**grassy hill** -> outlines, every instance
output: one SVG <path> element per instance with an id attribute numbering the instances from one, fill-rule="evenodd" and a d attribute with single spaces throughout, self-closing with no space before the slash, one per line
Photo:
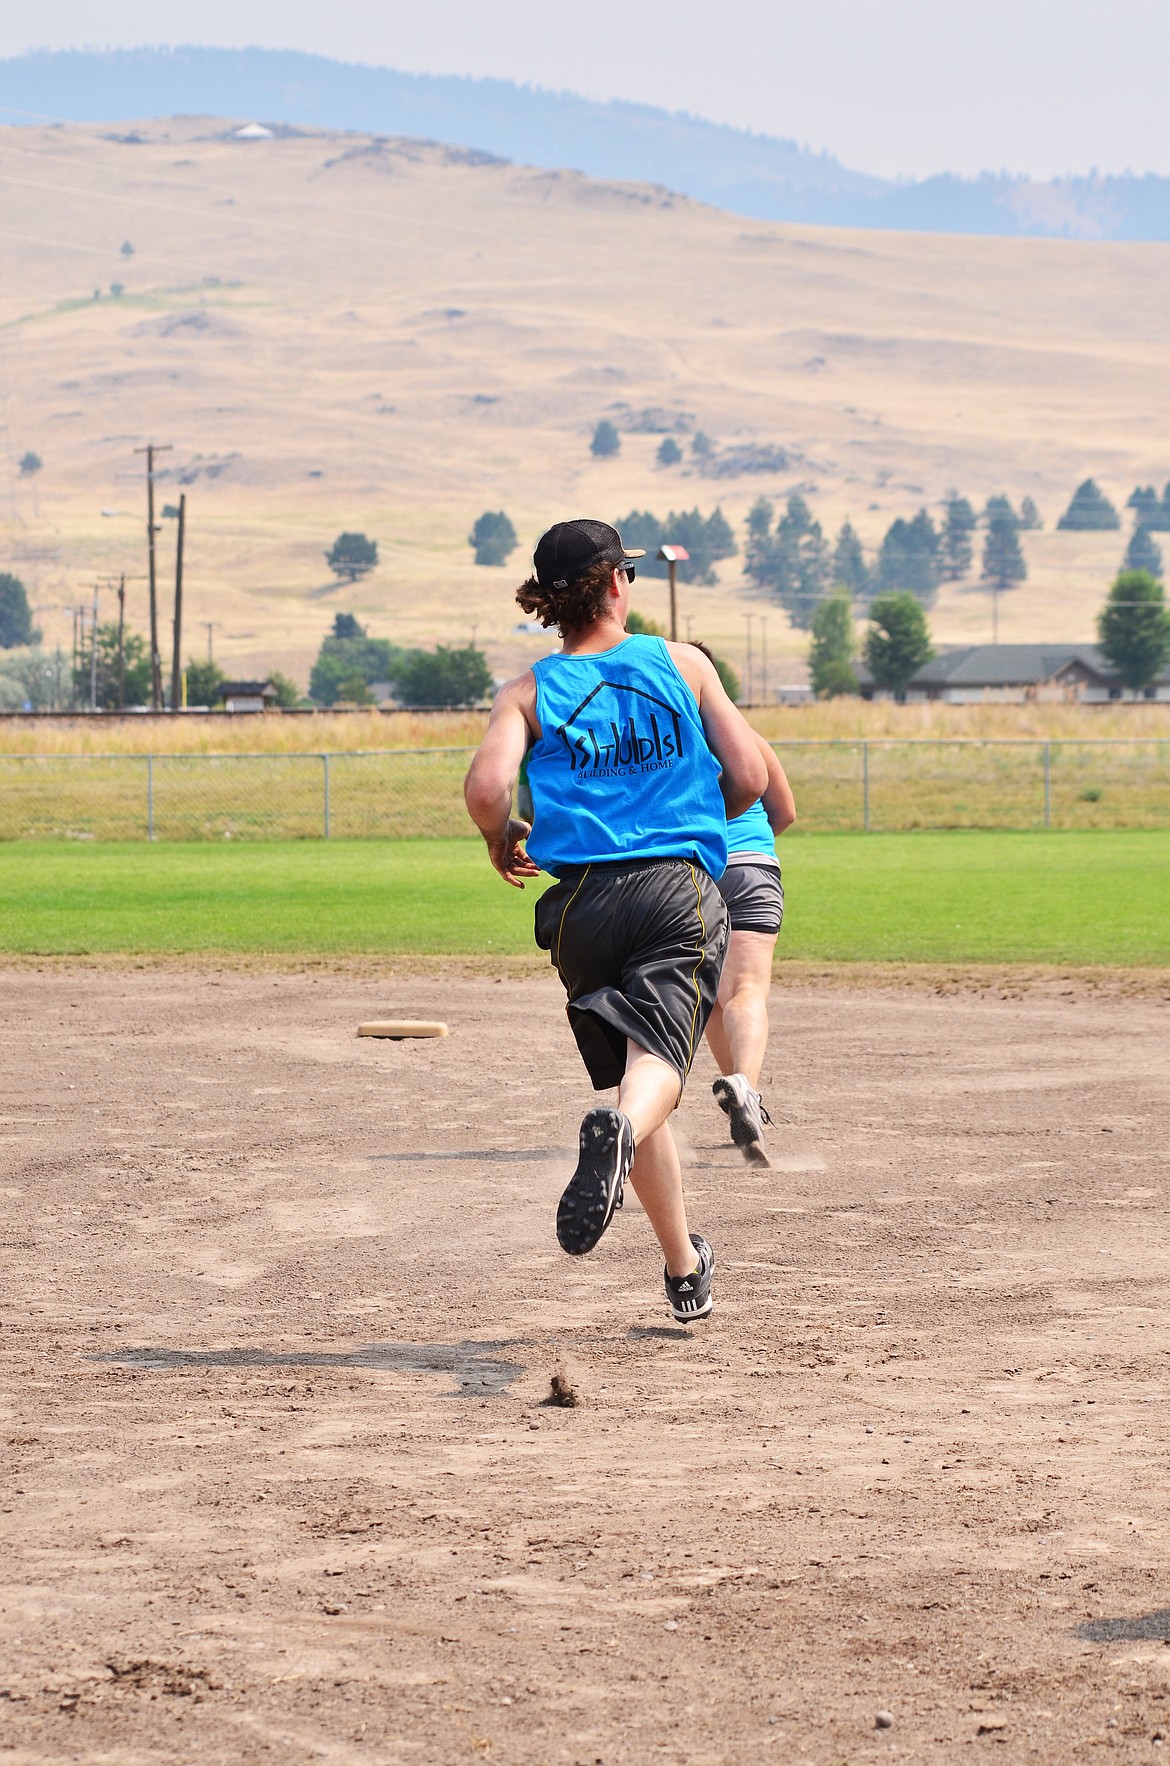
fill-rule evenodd
<path id="1" fill-rule="evenodd" d="M 1092 472 L 1120 503 L 1135 483 L 1170 477 L 1163 415 L 1170 390 L 1170 246 L 835 232 L 745 221 L 658 189 L 510 165 L 434 144 L 317 132 L 240 143 L 222 119 L 172 121 L 0 130 L 5 272 L 0 292 L 1 564 L 27 581 L 48 639 L 68 638 L 67 606 L 87 597 L 96 574 L 143 571 L 141 442 L 172 442 L 159 501 L 188 492 L 188 650 L 206 643 L 197 621 L 215 620 L 216 654 L 235 671 L 277 665 L 301 679 L 335 608 L 353 609 L 377 633 L 408 642 L 464 641 L 474 629 L 500 672 L 539 654 L 541 640 L 515 634 L 511 594 L 540 528 L 559 514 L 722 506 L 738 533 L 753 498 L 802 490 L 830 532 L 847 513 L 872 547 L 893 517 L 936 502 L 954 485 L 979 501 L 996 490 L 1037 499 L 1047 528 L 1025 539 L 1031 578 L 1001 606 L 1003 639 L 1086 638 L 1125 535 L 1056 534 L 1051 527 L 1077 481 Z M 806 641 L 743 584 L 737 557 L 720 566 L 718 587 L 685 591 L 692 627 L 742 661 L 747 614 L 767 613 L 772 682 L 797 672 Z M 724 475 L 654 463 L 663 423 L 709 432 L 721 446 L 785 449 L 785 469 Z M 379 540 L 380 568 L 354 589 L 334 587 L 322 555 L 341 528 L 360 528 Z M 989 598 L 966 585 L 943 591 L 932 624 L 944 643 L 990 636 Z M 476 569 L 465 537 L 479 512 L 504 507 L 523 544 L 506 569 Z M 603 415 L 624 431 L 620 456 L 594 462 L 588 438 Z M 643 612 L 663 617 L 663 586 L 638 592 Z M 27 448 L 43 457 L 43 471 L 21 477 L 15 464 Z M 132 622 L 144 626 L 144 585 L 128 586 Z"/>

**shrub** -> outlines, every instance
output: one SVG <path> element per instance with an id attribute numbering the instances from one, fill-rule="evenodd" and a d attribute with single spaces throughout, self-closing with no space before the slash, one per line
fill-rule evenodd
<path id="1" fill-rule="evenodd" d="M 31 476 L 42 469 L 43 461 L 35 451 L 29 450 L 24 453 L 19 462 L 19 472 L 21 476 Z"/>
<path id="2" fill-rule="evenodd" d="M 858 692 L 858 681 L 850 664 L 856 641 L 847 596 L 838 595 L 820 603 L 814 613 L 811 624 L 812 636 L 809 658 L 811 686 L 818 698 L 829 698 Z"/>
<path id="3" fill-rule="evenodd" d="M 280 672 L 274 670 L 268 677 L 269 682 L 276 690 L 276 706 L 283 710 L 296 709 L 302 702 L 304 697 L 296 683 Z"/>
<path id="4" fill-rule="evenodd" d="M 591 443 L 591 452 L 596 457 L 603 458 L 618 455 L 621 445 L 619 432 L 610 420 L 601 420 L 596 426 Z"/>
<path id="5" fill-rule="evenodd" d="M 186 672 L 186 693 L 188 706 L 213 708 L 222 698 L 222 685 L 227 676 L 215 661 L 209 658 L 193 658 L 188 661 Z"/>
<path id="6" fill-rule="evenodd" d="M 485 566 L 498 566 L 504 564 L 517 545 L 517 536 L 513 524 L 505 512 L 484 512 L 476 522 L 467 541 L 475 550 L 475 564 Z"/>
<path id="7" fill-rule="evenodd" d="M 1170 612 L 1166 610 L 1164 588 L 1145 570 L 1122 571 L 1115 580 L 1097 620 L 1099 649 L 1124 682 L 1135 694 L 1155 680 L 1170 659 Z"/>
<path id="8" fill-rule="evenodd" d="M 369 573 L 378 563 L 377 543 L 360 532 L 343 532 L 338 537 L 329 551 L 325 554 L 326 563 L 339 579 L 355 581 Z"/>
<path id="9" fill-rule="evenodd" d="M 676 440 L 669 436 L 663 440 L 658 449 L 656 457 L 659 465 L 665 467 L 677 465 L 682 459 L 682 452 Z"/>
<path id="10" fill-rule="evenodd" d="M 457 707 L 475 705 L 491 691 L 492 677 L 483 653 L 474 647 L 453 648 L 440 645 L 434 651 L 412 650 L 405 652 L 399 660 L 394 678 L 397 695 L 403 705 Z"/>
<path id="11" fill-rule="evenodd" d="M 338 637 L 332 634 L 324 639 L 310 675 L 309 694 L 315 702 L 328 706 L 344 695 L 342 689 L 357 674 L 367 686 L 375 682 L 394 682 L 396 666 L 403 653 L 402 649 L 386 640 L 373 638 L 362 633 L 357 636 Z"/>
<path id="12" fill-rule="evenodd" d="M 24 586 L 20 579 L 10 573 L 0 573 L 0 648 L 24 647 L 39 644 L 41 635 L 33 627 L 31 611 Z"/>
<path id="13" fill-rule="evenodd" d="M 909 680 L 934 654 L 922 606 L 918 598 L 907 590 L 877 596 L 869 610 L 870 625 L 863 647 L 864 658 L 877 686 L 892 692 L 899 701 L 903 700 Z"/>

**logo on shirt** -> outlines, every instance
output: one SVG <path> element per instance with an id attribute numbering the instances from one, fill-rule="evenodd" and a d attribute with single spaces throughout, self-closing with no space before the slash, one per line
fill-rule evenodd
<path id="1" fill-rule="evenodd" d="M 682 723 L 678 711 L 667 702 L 637 687 L 601 680 L 556 731 L 568 754 L 572 776 L 582 783 L 588 778 L 627 777 L 671 768 L 684 754 Z M 637 701 L 621 722 L 611 719 L 587 719 L 583 717 L 603 687 Z"/>

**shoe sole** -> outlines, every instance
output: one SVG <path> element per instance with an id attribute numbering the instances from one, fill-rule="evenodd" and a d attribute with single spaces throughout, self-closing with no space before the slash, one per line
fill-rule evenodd
<path id="1" fill-rule="evenodd" d="M 590 1110 L 581 1125 L 578 1165 L 559 1202 L 556 1227 L 558 1242 L 569 1255 L 580 1256 L 594 1248 L 606 1230 L 619 1203 L 628 1162 L 624 1156 L 630 1133 L 628 1122 L 613 1109 Z"/>
<path id="2" fill-rule="evenodd" d="M 712 1089 L 717 1103 L 729 1120 L 731 1136 L 734 1144 L 742 1151 L 749 1162 L 763 1166 L 770 1166 L 770 1160 L 763 1141 L 744 1114 L 733 1089 L 725 1080 L 715 1082 Z"/>
<path id="3" fill-rule="evenodd" d="M 687 1324 L 705 1319 L 710 1316 L 713 1311 L 713 1296 L 709 1294 L 706 1303 L 703 1307 L 692 1312 L 681 1312 L 676 1310 L 671 1303 L 670 1310 L 675 1321 L 681 1324 Z"/>

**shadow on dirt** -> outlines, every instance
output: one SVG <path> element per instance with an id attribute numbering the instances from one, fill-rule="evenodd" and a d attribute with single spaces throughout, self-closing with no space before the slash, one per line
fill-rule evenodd
<path id="1" fill-rule="evenodd" d="M 226 1348 L 207 1350 L 186 1350 L 166 1348 L 128 1348 L 97 1354 L 90 1359 L 161 1372 L 191 1368 L 356 1368 L 392 1372 L 445 1372 L 453 1374 L 457 1385 L 448 1396 L 479 1398 L 504 1396 L 510 1384 L 526 1371 L 522 1363 L 495 1359 L 492 1352 L 512 1347 L 511 1341 L 463 1342 L 456 1344 L 381 1343 L 339 1352 L 311 1351 L 282 1353 L 260 1349 Z"/>
<path id="2" fill-rule="evenodd" d="M 1081 1639 L 1100 1642 L 1155 1640 L 1170 1642 L 1170 1607 L 1130 1618 L 1104 1618 L 1084 1623 L 1076 1628 L 1074 1634 Z"/>
<path id="3" fill-rule="evenodd" d="M 576 1150 L 558 1147 L 516 1150 L 496 1149 L 397 1152 L 368 1155 L 372 1162 L 423 1162 L 447 1160 L 469 1162 L 541 1162 L 571 1158 Z"/>

